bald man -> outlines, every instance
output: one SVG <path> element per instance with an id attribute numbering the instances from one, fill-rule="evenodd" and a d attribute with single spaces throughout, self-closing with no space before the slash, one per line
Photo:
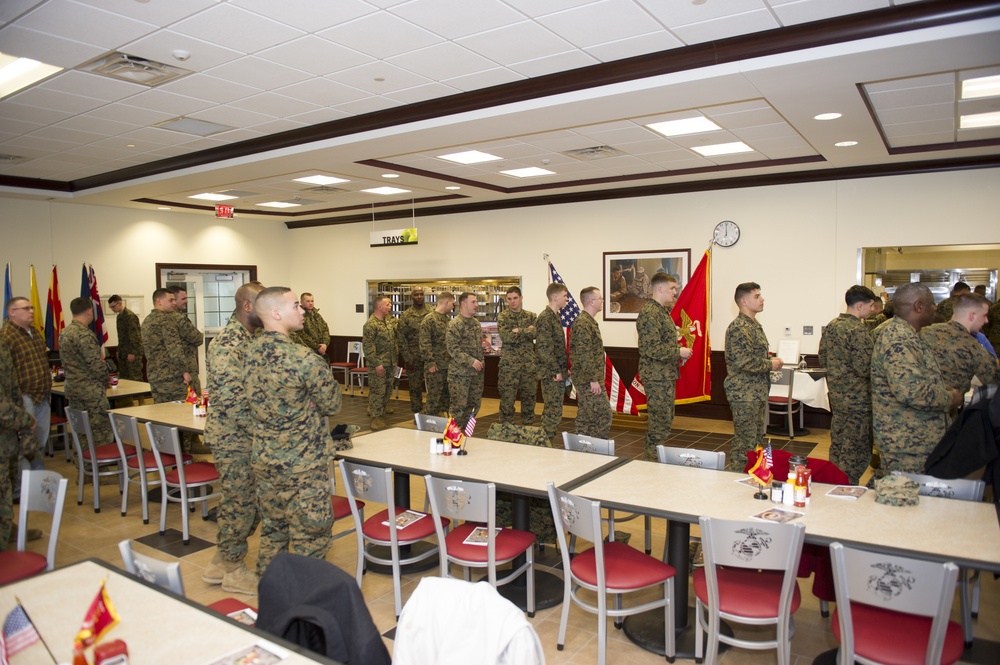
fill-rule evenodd
<path id="1" fill-rule="evenodd" d="M 204 434 L 205 442 L 212 450 L 220 478 L 222 497 L 218 511 L 217 551 L 202 578 L 207 584 L 221 584 L 226 592 L 256 595 L 259 578 L 246 567 L 244 560 L 247 553 L 247 540 L 259 523 L 256 487 L 251 466 L 252 435 L 250 426 L 251 418 L 245 382 L 245 364 L 247 348 L 262 324 L 254 309 L 257 297 L 264 287 L 258 284 L 247 284 L 240 287 L 235 294 L 236 308 L 222 332 L 210 344 L 207 355 L 208 387 L 211 404 Z"/>

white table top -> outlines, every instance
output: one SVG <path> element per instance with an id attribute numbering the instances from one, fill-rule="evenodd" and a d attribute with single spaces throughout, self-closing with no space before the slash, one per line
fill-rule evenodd
<path id="1" fill-rule="evenodd" d="M 810 407 L 830 411 L 828 388 L 825 372 L 813 367 L 812 370 L 796 370 L 794 376 L 792 397 Z M 787 386 L 777 385 L 772 384 L 769 391 L 769 396 L 780 397 L 786 397 L 788 392 Z"/>
<path id="2" fill-rule="evenodd" d="M 109 399 L 121 398 L 152 394 L 149 382 L 144 382 L 120 379 L 117 386 L 107 388 L 106 395 Z M 65 395 L 65 382 L 57 382 L 52 384 L 51 393 L 58 395 Z"/>
<path id="3" fill-rule="evenodd" d="M 141 422 L 150 422 L 178 427 L 180 430 L 193 432 L 199 434 L 203 433 L 205 427 L 206 417 L 197 417 L 193 415 L 193 405 L 185 402 L 166 402 L 157 404 L 148 404 L 108 410 L 112 413 L 116 413 L 137 418 Z"/>
<path id="4" fill-rule="evenodd" d="M 148 665 L 186 663 L 208 663 L 231 652 L 261 640 L 278 641 L 262 632 L 247 628 L 191 602 L 147 584 L 102 562 L 85 561 L 0 588 L 0 616 L 6 616 L 20 600 L 39 633 L 60 663 L 71 663 L 73 641 L 89 607 L 99 590 L 101 581 L 106 579 L 106 588 L 112 603 L 120 616 L 120 622 L 107 633 L 102 642 L 121 638 L 127 645 L 130 662 Z M 37 643 L 12 658 L 15 663 L 51 663 L 43 644 Z M 329 663 L 333 661 L 293 652 L 287 643 L 279 644 L 291 653 L 285 663 Z"/>
<path id="5" fill-rule="evenodd" d="M 825 544 L 835 541 L 933 560 L 949 561 L 983 570 L 1000 571 L 1000 525 L 992 504 L 920 496 L 919 506 L 895 507 L 876 503 L 874 490 L 855 501 L 824 496 L 832 486 L 814 483 L 810 505 L 805 508 L 783 507 L 806 514 L 797 520 L 806 525 L 806 542 Z M 726 519 L 745 519 L 778 504 L 752 499 L 754 489 L 737 483 L 746 474 L 740 474 L 639 461 L 632 461 L 576 488 L 573 492 L 585 497 L 599 500 L 611 507 L 649 513 L 695 524 L 701 515 Z"/>
<path id="6" fill-rule="evenodd" d="M 563 487 L 588 478 L 622 462 L 621 458 L 475 438 L 469 439 L 466 446 L 469 455 L 438 455 L 429 453 L 429 442 L 441 434 L 400 428 L 391 428 L 352 439 L 354 448 L 338 452 L 338 457 L 353 462 L 391 468 L 397 471 L 495 483 L 498 489 L 536 496 L 545 496 L 547 483 L 552 481 L 558 487 Z"/>

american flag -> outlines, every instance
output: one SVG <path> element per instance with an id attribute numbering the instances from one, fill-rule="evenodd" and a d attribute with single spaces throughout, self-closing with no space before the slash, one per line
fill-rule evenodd
<path id="1" fill-rule="evenodd" d="M 470 416 L 470 417 L 464 430 L 465 437 L 472 437 L 477 421 L 474 414 Z"/>
<path id="2" fill-rule="evenodd" d="M 8 662 L 7 658 L 16 654 L 39 641 L 40 637 L 21 605 L 17 605 L 7 616 L 3 625 L 3 631 L 4 648 L 0 652 L 4 664 Z"/>
<path id="3" fill-rule="evenodd" d="M 764 460 L 765 468 L 769 469 L 773 468 L 773 464 L 772 449 L 771 444 L 769 439 L 767 446 L 764 450 Z"/>

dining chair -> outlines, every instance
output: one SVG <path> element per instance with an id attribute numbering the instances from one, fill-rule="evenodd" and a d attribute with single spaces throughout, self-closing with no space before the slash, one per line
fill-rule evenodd
<path id="1" fill-rule="evenodd" d="M 362 352 L 362 341 L 348 341 L 347 346 L 346 361 L 337 361 L 329 363 L 333 372 L 340 372 L 343 376 L 343 384 L 346 389 L 350 381 L 350 371 L 356 369 L 360 366 L 360 359 Z"/>
<path id="2" fill-rule="evenodd" d="M 414 416 L 416 428 L 417 430 L 430 432 L 443 433 L 448 423 L 448 418 L 440 416 L 417 413 Z"/>
<path id="3" fill-rule="evenodd" d="M 336 489 L 337 484 L 336 479 L 338 473 L 336 469 L 337 462 L 331 459 L 330 464 L 331 500 L 334 523 L 334 525 L 343 518 L 351 516 L 352 512 L 351 507 L 351 502 L 348 498 L 338 495 Z M 353 527 L 333 535 L 333 540 L 348 536 L 355 532 L 355 528 Z M 354 502 L 360 512 L 362 520 L 364 520 L 364 511 L 366 505 L 364 501 L 356 500 Z"/>
<path id="4" fill-rule="evenodd" d="M 368 374 L 368 368 L 365 362 L 365 356 L 362 342 L 358 342 L 360 349 L 358 359 L 357 366 L 348 370 L 348 375 L 350 383 L 350 396 L 354 396 L 354 387 L 356 382 L 360 390 L 363 385 L 367 384 Z"/>
<path id="5" fill-rule="evenodd" d="M 464 581 L 471 581 L 472 568 L 486 568 L 489 584 L 495 588 L 510 583 L 522 575 L 526 575 L 527 613 L 530 618 L 535 616 L 534 533 L 510 528 L 496 529 L 496 484 L 433 477 L 430 473 L 424 477 L 432 515 L 452 520 L 455 525 L 447 534 L 442 522 L 434 520 L 439 545 L 440 577 L 450 577 L 450 562 L 464 567 Z M 510 573 L 503 577 L 498 577 L 497 566 L 512 563 Z M 516 557 L 526 556 L 526 562 L 517 567 Z M 477 536 L 476 542 L 468 542 Z"/>
<path id="6" fill-rule="evenodd" d="M 19 518 L 16 545 L 16 549 L 0 551 L 0 586 L 36 575 L 54 568 L 55 558 L 68 483 L 67 479 L 54 471 L 24 469 L 22 473 L 20 493 Z M 26 550 L 29 512 L 45 512 L 52 516 L 48 539 L 46 556 Z"/>
<path id="7" fill-rule="evenodd" d="M 795 367 L 782 367 L 781 369 L 771 372 L 771 385 L 776 386 L 787 387 L 787 394 L 768 397 L 768 421 L 771 415 L 785 415 L 789 439 L 795 439 L 794 416 L 798 413 L 800 430 L 804 428 L 804 411 L 801 401 L 792 398 L 793 390 Z"/>
<path id="8" fill-rule="evenodd" d="M 137 418 L 120 414 L 110 413 L 111 426 L 123 465 L 126 469 L 125 480 L 123 485 L 121 515 L 126 517 L 129 494 L 129 485 L 134 484 L 139 485 L 143 524 L 148 524 L 148 493 L 150 486 L 159 486 L 159 480 L 148 480 L 148 474 L 158 472 L 154 454 L 151 450 L 143 450 L 139 434 Z M 165 467 L 172 468 L 176 466 L 176 460 L 164 456 Z M 194 458 L 189 454 L 183 454 L 183 464 L 190 463 Z M 131 456 L 126 453 L 130 448 L 137 453 Z"/>
<path id="9" fill-rule="evenodd" d="M 46 445 L 46 452 L 49 457 L 54 457 L 54 439 L 62 438 L 65 457 L 67 462 L 72 462 L 72 447 L 70 441 L 70 437 L 69 426 L 67 418 L 55 414 L 51 414 L 50 419 L 50 433 Z"/>
<path id="10" fill-rule="evenodd" d="M 598 617 L 598 665 L 605 665 L 607 646 L 607 617 L 614 617 L 616 628 L 621 628 L 623 617 L 662 608 L 664 612 L 664 642 L 667 661 L 673 663 L 675 658 L 674 612 L 671 607 L 674 594 L 675 568 L 620 542 L 614 541 L 603 542 L 599 502 L 582 498 L 558 489 L 550 482 L 546 486 L 561 553 L 564 578 L 564 593 L 557 645 L 559 652 L 564 649 L 569 612 L 571 603 Z M 623 607 L 622 595 L 662 585 L 663 596 L 633 607 Z M 568 533 L 593 543 L 593 547 L 571 558 L 566 540 Z M 608 594 L 614 596 L 614 608 L 608 608 Z M 596 605 L 589 599 L 589 592 L 596 593 Z M 580 593 L 581 588 L 588 591 L 586 595 Z"/>
<path id="11" fill-rule="evenodd" d="M 71 434 L 77 454 L 78 476 L 78 495 L 77 504 L 82 506 L 85 480 L 88 475 L 92 479 L 93 489 L 94 513 L 100 513 L 100 478 L 118 476 L 119 490 L 123 492 L 127 475 L 126 468 L 122 460 L 122 455 L 129 459 L 138 453 L 133 446 L 125 446 L 121 451 L 117 443 L 94 444 L 88 412 L 67 407 L 65 411 L 71 430 Z M 81 440 L 81 435 L 86 443 L 85 448 Z"/>
<path id="12" fill-rule="evenodd" d="M 753 650 L 776 649 L 778 665 L 789 665 L 791 640 L 794 634 L 793 614 L 800 606 L 801 599 L 796 573 L 805 533 L 805 524 L 781 524 L 766 522 L 722 520 L 702 516 L 699 520 L 705 563 L 704 567 L 695 569 L 693 579 L 696 602 L 695 660 L 713 665 L 717 662 L 720 642 L 733 646 Z M 775 625 L 776 639 L 758 641 L 727 636 L 720 629 L 722 620 L 751 626 Z M 707 649 L 704 643 L 707 630 Z"/>
<path id="13" fill-rule="evenodd" d="M 183 545 L 190 544 L 189 524 L 189 510 L 193 510 L 192 504 L 200 502 L 202 506 L 202 520 L 208 520 L 208 501 L 221 496 L 221 491 L 210 493 L 210 482 L 221 485 L 218 471 L 211 462 L 195 462 L 177 465 L 175 459 L 183 459 L 178 428 L 147 422 L 146 427 L 160 479 L 161 497 L 161 511 L 159 532 L 162 536 L 166 530 L 167 505 L 171 502 L 181 503 Z M 169 492 L 172 487 L 178 490 L 176 494 Z M 192 490 L 197 490 L 197 496 L 191 496 Z"/>
<path id="14" fill-rule="evenodd" d="M 726 463 L 726 452 L 705 451 L 696 449 L 657 445 L 657 462 L 664 464 L 724 471 Z M 663 560 L 666 561 L 668 551 L 669 533 L 669 528 L 664 536 Z M 700 543 L 701 539 L 696 536 L 690 536 L 690 542 Z"/>
<path id="15" fill-rule="evenodd" d="M 949 665 L 961 659 L 964 647 L 961 627 L 949 617 L 959 570 L 953 562 L 937 563 L 847 547 L 836 541 L 830 545 L 836 590 L 836 608 L 834 612 L 833 631 L 840 643 L 838 661 L 839 665 L 892 663 L 896 665 Z"/>
<path id="16" fill-rule="evenodd" d="M 358 555 L 356 573 L 356 580 L 360 589 L 366 561 L 392 567 L 396 619 L 402 611 L 401 590 L 401 567 L 438 555 L 437 545 L 413 556 L 403 557 L 399 548 L 436 536 L 436 528 L 433 522 L 440 519 L 444 525 L 451 523 L 447 520 L 422 512 L 395 506 L 392 484 L 392 469 L 356 464 L 341 460 L 339 464 L 347 498 L 350 503 L 358 540 Z M 361 513 L 354 502 L 358 499 L 386 505 L 386 509 L 366 519 L 362 519 Z M 397 526 L 398 516 L 409 511 L 417 519 L 402 526 Z M 371 551 L 373 546 L 389 547 L 390 556 L 387 560 Z"/>

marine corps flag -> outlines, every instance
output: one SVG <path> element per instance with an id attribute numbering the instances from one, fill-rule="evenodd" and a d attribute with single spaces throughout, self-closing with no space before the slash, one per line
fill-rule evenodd
<path id="1" fill-rule="evenodd" d="M 86 648 L 96 643 L 112 628 L 119 622 L 120 618 L 107 593 L 103 580 L 100 588 L 85 616 L 80 630 L 75 639 L 75 645 L 79 648 Z"/>
<path id="2" fill-rule="evenodd" d="M 687 404 L 710 400 L 711 394 L 711 375 L 710 360 L 711 352 L 709 336 L 710 320 L 710 296 L 711 292 L 710 277 L 711 247 L 705 254 L 679 296 L 671 312 L 671 316 L 678 328 L 680 346 L 692 349 L 693 355 L 681 368 L 676 388 L 675 404 Z"/>

